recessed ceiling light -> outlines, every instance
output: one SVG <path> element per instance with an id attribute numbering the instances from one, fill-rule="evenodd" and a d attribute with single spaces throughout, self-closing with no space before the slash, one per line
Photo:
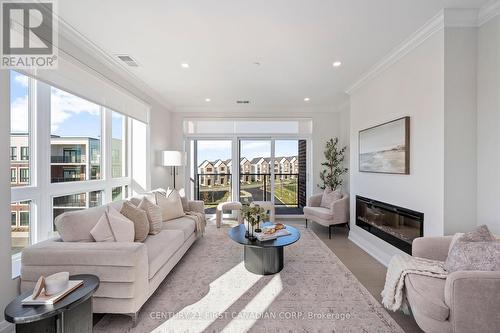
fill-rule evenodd
<path id="1" fill-rule="evenodd" d="M 343 63 L 339 61 L 335 61 L 334 63 L 333 61 L 333 67 L 340 67 L 342 64 Z"/>
<path id="2" fill-rule="evenodd" d="M 189 68 L 191 66 L 187 63 L 181 63 L 181 67 L 185 68 Z"/>
<path id="3" fill-rule="evenodd" d="M 310 101 L 310 99 L 311 98 L 307 97 L 305 98 L 304 99 L 305 103 L 306 102 Z"/>
<path id="4" fill-rule="evenodd" d="M 206 103 L 207 102 L 210 102 L 212 100 L 209 98 L 205 98 Z"/>

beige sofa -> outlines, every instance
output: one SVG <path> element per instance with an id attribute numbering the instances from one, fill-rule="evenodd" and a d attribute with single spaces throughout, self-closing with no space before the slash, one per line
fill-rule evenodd
<path id="1" fill-rule="evenodd" d="M 92 242 L 90 231 L 108 207 L 104 206 L 62 214 L 56 222 L 58 226 L 64 224 L 66 228 L 70 227 L 81 241 L 69 242 L 64 242 L 60 239 L 51 239 L 25 248 L 22 253 L 21 284 L 22 292 L 32 288 L 40 275 L 46 275 L 62 271 L 67 271 L 71 274 L 94 274 L 100 278 L 100 285 L 93 298 L 93 313 L 116 313 L 130 315 L 136 321 L 138 312 L 142 306 L 153 293 L 171 270 L 196 240 L 195 222 L 187 217 L 182 217 L 162 223 L 162 231 L 155 235 L 149 235 L 143 243 L 139 242 L 122 243 L 112 242 Z M 203 201 L 188 201 L 189 211 L 204 213 Z M 120 211 L 124 201 L 108 204 Z"/>
<path id="2" fill-rule="evenodd" d="M 413 274 L 408 274 L 405 279 L 405 292 L 413 314 L 417 323 L 424 332 L 431 333 L 444 333 L 448 332 L 459 333 L 467 333 L 500 332 L 500 271 L 458 271 L 449 274 L 447 278 L 443 279 Z M 418 238 L 413 241 L 412 256 L 444 261 L 446 260 L 452 236 L 443 237 L 426 237 Z"/>
<path id="3" fill-rule="evenodd" d="M 329 228 L 329 238 L 331 238 L 331 228 L 336 225 L 345 224 L 349 229 L 349 198 L 347 194 L 342 194 L 342 198 L 333 202 L 329 208 L 322 207 L 320 206 L 323 193 L 319 193 L 308 198 L 307 202 L 307 206 L 303 208 L 304 216 L 307 228 L 308 219 Z"/>

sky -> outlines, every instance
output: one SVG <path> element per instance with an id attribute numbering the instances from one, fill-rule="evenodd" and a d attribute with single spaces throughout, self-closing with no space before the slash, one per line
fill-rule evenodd
<path id="1" fill-rule="evenodd" d="M 231 158 L 231 140 L 198 140 L 198 164 L 201 164 L 205 160 L 214 161 L 218 159 L 224 160 Z M 270 157 L 271 153 L 271 140 L 241 140 L 241 155 L 249 160 L 258 157 Z M 275 140 L 275 156 L 294 156 L 298 155 L 298 140 Z"/>
<path id="2" fill-rule="evenodd" d="M 59 89 L 51 87 L 51 134 L 61 136 L 77 136 L 97 138 L 101 138 L 101 111 L 98 105 L 76 96 Z M 11 132 L 15 133 L 24 132 L 28 132 L 28 77 L 11 70 Z M 125 117 L 113 111 L 112 116 L 112 137 L 121 139 L 123 134 L 122 125 Z"/>

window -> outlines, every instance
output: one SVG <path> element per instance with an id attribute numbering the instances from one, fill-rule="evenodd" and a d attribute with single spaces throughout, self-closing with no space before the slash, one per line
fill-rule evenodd
<path id="1" fill-rule="evenodd" d="M 11 165 L 14 167 L 23 167 L 24 171 L 20 171 L 21 176 L 24 175 L 25 177 L 13 186 L 25 186 L 30 185 L 29 172 L 30 166 L 28 158 L 24 159 L 24 155 L 28 155 L 31 140 L 30 133 L 30 121 L 31 117 L 29 104 L 30 78 L 14 71 L 10 71 L 10 102 L 11 100 L 10 111 L 11 116 L 10 155 Z M 19 149 L 21 156 L 18 156 Z"/>
<path id="2" fill-rule="evenodd" d="M 101 179 L 101 114 L 102 108 L 98 105 L 57 88 L 51 87 L 51 134 L 51 181 L 54 183 L 61 182 L 91 180 Z M 74 164 L 79 164 L 78 172 L 73 168 L 71 172 L 66 172 L 68 166 Z"/>
<path id="3" fill-rule="evenodd" d="M 21 147 L 21 160 L 25 161 L 29 160 L 29 147 Z"/>
<path id="4" fill-rule="evenodd" d="M 13 256 L 21 252 L 23 248 L 31 244 L 31 213 L 30 215 L 31 207 L 31 201 L 25 201 L 21 202 L 15 202 L 11 203 L 11 252 Z M 17 223 L 17 216 L 20 219 Z"/>
<path id="5" fill-rule="evenodd" d="M 10 147 L 10 159 L 11 161 L 15 161 L 17 158 L 17 147 Z"/>
<path id="6" fill-rule="evenodd" d="M 29 183 L 29 169 L 27 168 L 20 168 L 19 170 L 20 174 L 20 178 L 19 182 L 22 183 Z"/>
<path id="7" fill-rule="evenodd" d="M 65 212 L 76 211 L 99 206 L 103 205 L 102 197 L 103 191 L 94 191 L 90 192 L 87 192 L 54 197 L 52 202 L 53 214 L 53 219 Z"/>
<path id="8" fill-rule="evenodd" d="M 118 201 L 123 199 L 123 188 L 121 187 L 116 187 L 112 189 L 112 201 Z"/>
<path id="9" fill-rule="evenodd" d="M 56 233 L 52 220 L 62 213 L 96 207 L 113 200 L 128 198 L 131 180 L 128 176 L 128 165 L 134 172 L 134 179 L 140 187 L 147 188 L 147 174 L 149 155 L 145 147 L 147 143 L 147 124 L 134 119 L 37 80 L 14 71 L 10 71 L 11 123 L 10 143 L 11 177 L 11 207 L 12 273 L 14 278 L 20 272 L 20 252 L 26 246 L 46 239 Z M 37 142 L 37 137 L 46 137 L 50 142 L 50 147 L 46 148 L 44 143 Z M 51 171 L 46 178 L 43 173 L 37 173 L 38 168 Z M 37 117 L 37 111 L 42 113 L 50 116 Z M 131 156 L 136 156 L 137 163 L 132 164 Z M 81 192 L 74 193 L 74 188 L 81 188 Z M 40 135 L 33 135 L 35 127 Z M 70 182 L 78 182 L 77 186 L 71 186 Z M 111 167 L 104 170 L 103 164 Z"/>
<path id="10" fill-rule="evenodd" d="M 20 221 L 20 226 L 29 226 L 29 212 L 25 211 L 21 211 L 20 213 L 19 211 Z"/>

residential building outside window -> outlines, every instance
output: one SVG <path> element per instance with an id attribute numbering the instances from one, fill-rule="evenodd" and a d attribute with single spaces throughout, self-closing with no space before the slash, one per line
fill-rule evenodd
<path id="1" fill-rule="evenodd" d="M 10 151 L 11 151 L 10 155 L 10 159 L 11 161 L 15 161 L 17 158 L 17 147 L 10 147 Z"/>
<path id="2" fill-rule="evenodd" d="M 17 181 L 17 169 L 15 168 L 11 168 L 11 184 L 15 184 Z"/>

